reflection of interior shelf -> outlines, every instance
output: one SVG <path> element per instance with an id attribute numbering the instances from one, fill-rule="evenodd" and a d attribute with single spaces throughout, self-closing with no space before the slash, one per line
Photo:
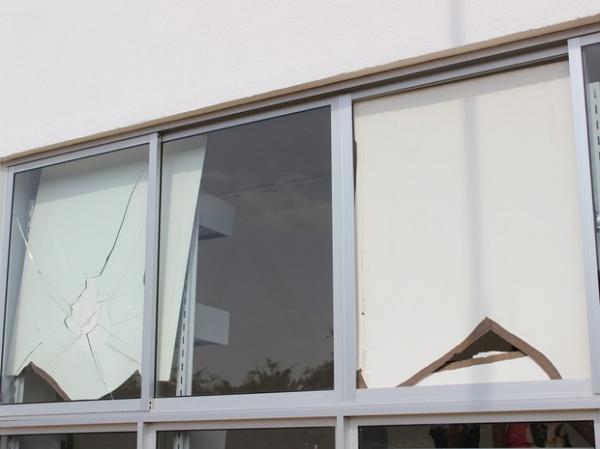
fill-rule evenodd
<path id="1" fill-rule="evenodd" d="M 220 198 L 204 193 L 200 193 L 198 201 L 198 241 L 232 236 L 234 214 L 235 210 L 233 206 Z M 229 312 L 205 305 L 196 303 L 194 313 L 195 318 L 194 327 L 194 346 L 203 346 L 212 344 L 223 345 L 228 345 L 229 319 Z"/>
<path id="2" fill-rule="evenodd" d="M 231 236 L 233 227 L 234 211 L 234 206 L 212 195 L 204 193 L 200 193 L 198 198 L 199 218 L 198 216 L 199 223 L 198 240 L 205 240 L 224 237 Z"/>
<path id="3" fill-rule="evenodd" d="M 214 344 L 219 345 L 228 345 L 229 323 L 229 312 L 202 304 L 195 303 L 195 321 L 194 346 L 202 346 Z"/>
<path id="4" fill-rule="evenodd" d="M 227 345 L 228 341 L 230 316 L 229 312 L 202 304 L 196 303 L 196 289 L 199 246 L 201 241 L 232 236 L 235 209 L 232 205 L 214 196 L 203 193 L 199 193 L 186 275 L 185 286 L 182 299 L 179 324 L 179 349 L 177 353 L 177 378 L 176 390 L 178 396 L 186 396 L 192 394 L 193 367 L 194 347 L 213 345 Z M 189 439 L 179 435 L 175 442 L 175 447 L 186 449 L 190 447 Z"/>
<path id="5" fill-rule="evenodd" d="M 588 83 L 587 90 L 587 103 L 589 122 L 588 124 L 590 137 L 590 158 L 591 162 L 592 178 L 597 192 L 600 187 L 600 82 Z M 594 195 L 594 203 L 596 215 L 596 229 L 600 231 L 600 199 L 599 195 Z"/>
<path id="6" fill-rule="evenodd" d="M 233 226 L 235 207 L 220 198 L 204 193 L 200 193 L 198 201 L 198 241 L 232 236 Z M 228 345 L 229 319 L 229 312 L 206 305 L 195 303 L 194 346 L 203 346 L 212 344 L 223 345 Z"/>

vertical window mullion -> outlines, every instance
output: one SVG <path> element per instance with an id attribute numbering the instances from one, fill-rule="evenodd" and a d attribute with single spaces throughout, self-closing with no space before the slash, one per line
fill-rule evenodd
<path id="1" fill-rule="evenodd" d="M 1 293 L 0 308 L 0 339 L 1 337 L 0 347 L 2 351 L 2 355 L 0 358 L 0 371 L 3 372 L 4 364 L 5 342 L 4 327 L 5 321 L 6 303 L 8 287 L 8 266 L 10 239 L 10 229 L 14 180 L 14 171 L 10 169 L 4 169 L 4 175 L 6 178 L 3 183 L 4 191 L 2 207 L 4 211 L 4 215 L 2 218 L 2 224 L 0 246 L 1 267 L 0 278 L 0 289 Z M 4 386 L 0 381 L 0 392 Z"/>
<path id="2" fill-rule="evenodd" d="M 137 429 L 137 449 L 156 449 L 157 445 L 156 438 L 156 430 L 152 426 L 147 423 L 142 422 L 138 422 Z"/>
<path id="3" fill-rule="evenodd" d="M 352 400 L 356 394 L 356 297 L 355 293 L 356 275 L 355 264 L 354 197 L 352 113 L 352 100 L 350 94 L 342 94 L 336 100 L 332 108 L 332 207 L 334 299 L 334 371 L 336 396 L 342 400 Z"/>
<path id="4" fill-rule="evenodd" d="M 154 395 L 156 324 L 157 285 L 158 261 L 159 217 L 161 156 L 161 143 L 159 134 L 154 134 L 151 138 L 150 142 L 147 219 L 145 284 L 143 334 L 141 386 L 141 409 L 149 409 Z"/>

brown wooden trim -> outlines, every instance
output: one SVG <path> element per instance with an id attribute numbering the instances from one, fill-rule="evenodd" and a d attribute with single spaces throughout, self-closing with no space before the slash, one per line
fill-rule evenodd
<path id="1" fill-rule="evenodd" d="M 63 389 L 59 385 L 53 378 L 53 377 L 44 370 L 36 365 L 36 364 L 31 361 L 29 365 L 33 372 L 41 378 L 65 401 L 71 401 L 71 399 Z M 111 392 L 112 393 L 120 388 L 127 383 L 133 378 L 140 375 L 139 371 L 137 370 L 120 385 Z M 101 398 L 93 399 L 90 398 L 89 400 L 98 400 Z M 20 375 L 23 375 L 24 371 L 23 368 Z"/>
<path id="2" fill-rule="evenodd" d="M 30 366 L 33 372 L 35 373 L 50 385 L 61 398 L 65 401 L 69 401 L 71 400 L 67 394 L 49 374 L 41 368 L 36 365 L 32 362 L 30 362 Z"/>
<path id="3" fill-rule="evenodd" d="M 236 108 L 259 106 L 261 102 L 282 99 L 291 96 L 306 93 L 308 97 L 317 97 L 323 95 L 332 95 L 354 89 L 358 89 L 363 86 L 348 86 L 344 83 L 366 79 L 364 83 L 369 85 L 369 77 L 382 75 L 404 69 L 472 54 L 478 57 L 477 53 L 497 49 L 499 55 L 504 52 L 503 47 L 538 39 L 531 46 L 563 41 L 575 36 L 597 32 L 597 27 L 600 23 L 600 13 L 514 33 L 491 38 L 486 40 L 473 42 L 462 46 L 441 49 L 420 55 L 406 58 L 379 65 L 342 73 L 294 85 L 287 86 L 253 95 L 204 106 L 195 109 L 141 122 L 123 124 L 121 127 L 82 136 L 76 136 L 57 142 L 30 148 L 17 149 L 14 153 L 0 156 L 0 163 L 10 163 L 31 156 L 43 157 L 53 151 L 84 143 L 94 145 L 101 139 L 119 139 L 127 134 L 141 135 L 152 131 L 155 126 L 178 126 L 180 120 L 196 119 L 200 121 L 207 115 L 216 113 L 229 114 L 237 113 Z M 523 51 L 520 47 L 514 51 Z M 481 58 L 489 57 L 486 53 Z M 326 89 L 322 93 L 319 89 Z"/>
<path id="4" fill-rule="evenodd" d="M 499 361 L 509 360 L 519 358 L 526 357 L 526 355 L 519 351 L 511 351 L 504 353 L 496 354 L 484 357 L 480 357 L 467 359 L 449 363 L 445 365 L 436 372 L 438 372 L 454 370 L 467 367 L 485 364 L 493 363 Z"/>
<path id="5" fill-rule="evenodd" d="M 361 389 L 365 389 L 368 388 L 368 387 L 362 373 L 362 369 L 358 369 L 356 373 L 356 384 L 357 388 Z"/>
<path id="6" fill-rule="evenodd" d="M 550 379 L 562 379 L 561 375 L 553 364 L 545 355 L 523 340 L 505 329 L 497 323 L 486 316 L 464 340 L 448 352 L 397 386 L 414 386 L 426 378 L 438 371 L 443 367 L 450 362 L 452 358 L 465 350 L 475 342 L 489 332 L 493 332 L 526 356 L 529 357 L 541 367 Z"/>

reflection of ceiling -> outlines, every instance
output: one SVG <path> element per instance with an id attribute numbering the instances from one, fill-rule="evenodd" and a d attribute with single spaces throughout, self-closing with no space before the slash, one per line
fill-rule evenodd
<path id="1" fill-rule="evenodd" d="M 301 374 L 304 368 L 318 366 L 331 358 L 332 339 L 328 337 L 332 318 L 331 280 L 331 145 L 329 108 L 323 108 L 209 133 L 201 186 L 202 194 L 214 195 L 232 206 L 236 213 L 231 235 L 226 238 L 203 240 L 198 249 L 198 302 L 227 311 L 231 317 L 229 342 L 228 346 L 209 346 L 196 348 L 195 370 L 206 368 L 236 385 L 242 382 L 248 372 L 265 364 L 267 357 L 285 367 L 292 366 L 295 374 Z"/>
<path id="2" fill-rule="evenodd" d="M 208 148 L 201 187 L 202 191 L 217 195 L 267 188 L 271 186 L 306 181 L 311 179 L 329 175 L 331 171 L 330 128 L 330 115 L 329 108 L 321 108 L 212 132 L 208 136 Z"/>
<path id="3" fill-rule="evenodd" d="M 584 57 L 586 73 L 586 82 L 593 82 L 600 81 L 600 45 L 593 45 L 585 47 L 584 52 Z"/>

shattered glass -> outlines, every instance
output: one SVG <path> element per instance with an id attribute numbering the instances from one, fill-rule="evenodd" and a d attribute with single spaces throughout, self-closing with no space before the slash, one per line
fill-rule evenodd
<path id="1" fill-rule="evenodd" d="M 110 399 L 139 397 L 143 314 L 148 158 L 148 146 L 137 147 L 15 174 L 12 210 L 2 381 L 2 403 L 10 403 L 94 399 Z"/>

